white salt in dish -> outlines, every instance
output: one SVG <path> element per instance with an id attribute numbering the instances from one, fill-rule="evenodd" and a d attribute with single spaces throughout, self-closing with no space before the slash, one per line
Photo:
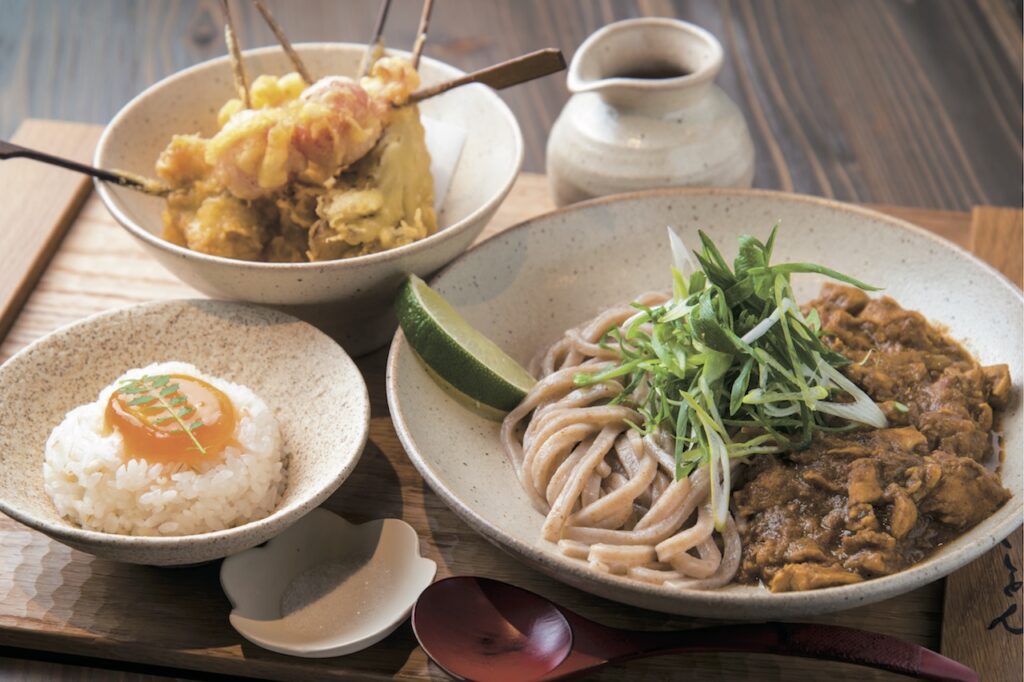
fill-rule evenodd
<path id="1" fill-rule="evenodd" d="M 237 631 L 250 642 L 274 652 L 302 657 L 317 658 L 347 655 L 368 647 L 390 634 L 407 618 L 420 594 L 434 579 L 436 563 L 420 555 L 418 536 L 413 528 L 399 519 L 382 519 L 355 525 L 325 509 L 317 509 L 267 544 L 224 559 L 220 574 L 221 584 L 233 607 L 228 620 Z"/>

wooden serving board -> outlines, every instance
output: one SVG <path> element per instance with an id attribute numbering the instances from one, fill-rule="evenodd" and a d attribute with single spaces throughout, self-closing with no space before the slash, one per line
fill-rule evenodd
<path id="1" fill-rule="evenodd" d="M 136 664 L 274 679 L 427 679 L 443 676 L 418 646 L 408 623 L 377 645 L 347 658 L 301 659 L 274 654 L 246 642 L 228 625 L 229 604 L 218 584 L 219 563 L 192 568 L 162 569 L 114 563 L 75 551 L 0 515 L 0 648 L 35 659 L 50 653 L 89 657 L 92 665 Z M 0 361 L 59 326 L 106 309 L 157 299 L 199 295 L 154 264 L 111 218 L 82 178 L 17 159 L 0 167 Z M 458 519 L 424 483 L 398 443 L 389 417 L 384 388 L 385 349 L 359 360 L 372 400 L 371 439 L 355 472 L 324 506 L 355 522 L 384 517 L 402 517 L 419 532 L 424 554 L 438 563 L 438 578 L 456 574 L 476 574 L 506 580 L 545 595 L 597 621 L 618 626 L 657 629 L 696 627 L 701 621 L 629 608 L 564 586 L 524 566 L 478 536 Z M 1021 534 L 1019 530 L 1008 543 L 950 577 L 886 602 L 810 619 L 875 630 L 939 649 L 983 671 L 983 679 L 1019 679 L 1021 655 Z M 731 654 L 662 657 L 607 669 L 598 678 L 717 680 L 879 680 L 904 678 L 842 664 Z M 980 207 L 970 214 L 882 206 L 881 210 L 924 226 L 982 256 L 1021 284 L 1021 211 Z M 27 120 L 14 140 L 78 158 L 87 157 L 100 133 L 100 127 Z M 524 174 L 483 237 L 551 208 L 543 176 Z M 82 668 L 81 680 L 103 678 Z"/>

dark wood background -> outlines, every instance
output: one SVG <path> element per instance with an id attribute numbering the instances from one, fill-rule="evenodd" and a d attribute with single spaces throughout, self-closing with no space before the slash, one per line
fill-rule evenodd
<path id="1" fill-rule="evenodd" d="M 1019 6 L 1008 0 L 437 0 L 425 53 L 468 70 L 540 47 L 557 45 L 569 58 L 588 33 L 611 21 L 643 14 L 681 17 L 706 27 L 722 41 L 727 61 L 718 82 L 745 111 L 758 153 L 754 186 L 790 190 L 855 201 L 965 210 L 976 204 L 1022 205 L 1022 39 Z M 25 116 L 103 122 L 144 87 L 185 66 L 225 53 L 218 2 L 211 0 L 0 0 L 0 135 L 8 137 Z M 267 0 L 293 41 L 366 41 L 378 0 Z M 546 135 L 568 95 L 561 75 L 504 92 L 519 120 L 526 139 L 526 170 L 543 172 Z M 385 37 L 392 46 L 411 45 L 420 1 L 395 0 Z M 274 38 L 247 1 L 232 0 L 243 46 L 271 45 Z"/>

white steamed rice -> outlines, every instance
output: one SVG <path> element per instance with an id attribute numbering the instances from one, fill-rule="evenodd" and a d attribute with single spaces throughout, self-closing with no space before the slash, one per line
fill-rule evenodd
<path id="1" fill-rule="evenodd" d="M 44 486 L 61 516 L 83 528 L 111 533 L 146 536 L 177 536 L 221 530 L 267 516 L 274 510 L 283 491 L 286 472 L 279 427 L 268 406 L 249 388 L 201 373 L 192 365 L 179 362 L 162 362 L 129 371 L 101 392 L 97 401 L 74 408 L 52 432 L 45 446 Z M 242 448 L 228 446 L 218 460 L 180 471 L 177 466 L 134 459 L 125 461 L 122 437 L 116 430 L 104 436 L 104 410 L 119 381 L 161 374 L 182 374 L 200 378 L 226 394 L 234 405 L 238 422 L 234 439 Z"/>

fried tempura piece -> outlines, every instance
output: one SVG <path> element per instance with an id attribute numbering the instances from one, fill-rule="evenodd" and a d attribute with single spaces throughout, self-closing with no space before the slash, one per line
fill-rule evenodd
<path id="1" fill-rule="evenodd" d="M 258 260 L 269 237 L 266 225 L 268 216 L 257 208 L 233 197 L 221 194 L 203 199 L 193 219 L 184 225 L 184 237 L 190 249 L 209 254 L 247 260 Z"/>
<path id="2" fill-rule="evenodd" d="M 293 72 L 280 77 L 264 74 L 257 77 L 250 87 L 250 104 L 252 109 L 263 109 L 273 107 L 279 107 L 298 98 L 309 85 L 298 73 Z M 244 105 L 240 99 L 234 98 L 225 103 L 218 113 L 218 127 L 222 128 L 232 116 L 244 109 Z"/>
<path id="3" fill-rule="evenodd" d="M 211 169 L 205 161 L 206 141 L 198 135 L 174 135 L 170 143 L 159 156 L 156 166 L 156 175 L 171 186 L 177 188 L 206 179 Z"/>
<path id="4" fill-rule="evenodd" d="M 305 89 L 299 97 L 288 99 L 294 91 L 294 79 L 283 86 L 281 81 L 260 80 L 260 96 L 252 98 L 261 104 L 281 101 L 279 105 L 236 111 L 239 105 L 226 104 L 221 115 L 229 114 L 220 131 L 210 139 L 205 152 L 205 160 L 218 180 L 236 197 L 250 199 L 268 196 L 300 176 L 308 182 L 324 182 L 364 156 L 376 143 L 391 117 L 392 106 L 403 103 L 419 84 L 419 76 L 407 61 L 389 57 L 379 60 L 359 83 L 344 77 L 327 77 Z"/>
<path id="5" fill-rule="evenodd" d="M 314 225 L 309 237 L 309 256 L 311 260 L 329 260 L 390 249 L 418 240 L 436 231 L 437 226 L 433 203 L 433 179 L 429 171 L 430 159 L 425 143 L 424 131 L 415 107 L 406 107 L 395 112 L 390 123 L 376 147 L 348 173 L 343 174 L 336 187 L 325 192 L 318 200 L 317 214 L 322 219 Z"/>
<path id="6" fill-rule="evenodd" d="M 420 85 L 420 78 L 418 73 L 411 63 L 403 58 L 393 57 L 383 57 L 375 62 L 371 68 L 368 76 L 361 79 L 360 84 L 373 98 L 384 101 L 393 106 L 401 106 L 407 101 L 409 97 Z"/>
<path id="7" fill-rule="evenodd" d="M 407 244 L 436 231 L 430 159 L 416 106 L 398 108 L 419 85 L 419 76 L 407 60 L 382 57 L 359 83 L 345 77 L 327 77 L 308 87 L 297 73 L 279 77 L 259 76 L 250 87 L 251 109 L 243 109 L 240 99 L 227 102 L 219 113 L 220 130 L 209 140 L 197 135 L 175 135 L 158 160 L 156 173 L 173 188 L 163 215 L 165 239 L 199 252 L 240 259 L 291 262 L 329 259 L 375 252 Z"/>

